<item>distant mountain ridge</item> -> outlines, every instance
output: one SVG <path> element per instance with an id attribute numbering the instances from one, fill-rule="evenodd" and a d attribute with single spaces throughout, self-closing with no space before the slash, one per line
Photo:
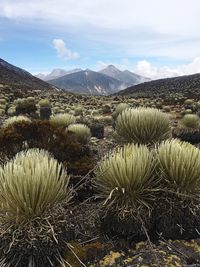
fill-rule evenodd
<path id="1" fill-rule="evenodd" d="M 113 65 L 108 65 L 106 68 L 100 71 L 99 72 L 106 75 L 121 81 L 122 82 L 123 82 L 130 85 L 134 85 L 145 82 L 150 81 L 150 78 L 144 77 L 134 73 L 127 70 L 122 71 L 117 68 Z"/>
<path id="2" fill-rule="evenodd" d="M 181 76 L 170 78 L 160 79 L 147 82 L 133 86 L 127 88 L 117 93 L 119 95 L 124 95 L 140 96 L 144 97 L 147 96 L 151 96 L 166 95 L 170 93 L 181 93 L 188 97 L 191 96 L 200 96 L 200 75 L 198 72 L 197 74 Z"/>
<path id="3" fill-rule="evenodd" d="M 122 82 L 118 80 L 101 73 L 87 69 L 77 72 L 73 73 L 48 81 L 51 84 L 55 86 L 71 92 L 76 93 L 94 95 L 108 95 L 127 87 L 127 84 L 123 83 Z"/>
<path id="4" fill-rule="evenodd" d="M 17 89 L 23 89 L 38 90 L 36 89 L 43 90 L 50 90 L 54 89 L 54 87 L 47 83 L 35 77 L 25 70 L 15 66 L 11 64 L 0 58 L 0 84 L 7 85 Z"/>
<path id="5" fill-rule="evenodd" d="M 56 79 L 47 80 L 50 84 L 54 85 L 67 91 L 70 91 L 76 93 L 90 94 L 99 95 L 108 95 L 119 91 L 126 88 L 131 85 L 134 85 L 139 83 L 144 82 L 149 80 L 149 78 L 144 77 L 131 72 L 127 70 L 121 71 L 114 66 L 110 64 L 108 67 L 98 72 L 87 69 L 83 70 L 76 69 L 68 72 L 68 73 L 64 75 L 62 74 L 67 72 L 67 71 L 60 69 L 56 75 L 62 75 L 55 78 Z M 45 79 L 52 76 L 52 72 L 53 74 L 57 70 L 53 70 L 50 74 L 45 77 Z"/>
<path id="6" fill-rule="evenodd" d="M 148 81 L 130 87 L 128 82 L 133 82 L 132 77 L 137 77 L 137 74 L 134 74 L 128 71 L 121 71 L 111 65 L 99 72 L 96 72 L 88 69 L 84 70 L 74 69 L 73 73 L 67 74 L 58 78 L 49 81 L 48 83 L 32 75 L 24 69 L 15 66 L 0 58 L 0 84 L 9 86 L 14 89 L 41 90 L 59 90 L 62 88 L 67 91 L 81 94 L 98 95 L 108 95 L 112 94 L 119 95 L 131 95 L 134 97 L 151 97 L 164 96 L 170 94 L 181 93 L 188 97 L 200 97 L 200 73 L 184 76 Z M 53 75 L 61 75 L 63 74 L 62 70 L 58 69 L 53 71 Z M 130 77 L 130 81 L 126 78 L 127 83 L 124 82 L 124 74 Z M 148 78 L 144 78 L 144 80 L 139 76 L 140 81 L 143 81 Z"/>
<path id="7" fill-rule="evenodd" d="M 45 74 L 40 73 L 34 76 L 42 80 L 47 81 L 61 77 L 65 75 L 81 71 L 83 69 L 77 68 L 77 69 L 69 70 L 69 71 L 62 69 L 53 69 L 51 72 L 51 73 L 45 75 Z"/>

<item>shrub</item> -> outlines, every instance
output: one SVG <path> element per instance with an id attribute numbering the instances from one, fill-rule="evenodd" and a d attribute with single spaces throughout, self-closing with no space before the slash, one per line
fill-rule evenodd
<path id="1" fill-rule="evenodd" d="M 173 138 L 177 138 L 181 140 L 181 141 L 185 141 L 190 143 L 192 144 L 196 144 L 200 143 L 200 128 L 193 128 L 181 127 L 177 127 L 173 129 L 172 134 Z"/>
<path id="2" fill-rule="evenodd" d="M 184 102 L 185 105 L 192 105 L 194 102 L 194 100 L 192 99 L 186 99 Z"/>
<path id="3" fill-rule="evenodd" d="M 2 105 L 6 105 L 7 102 L 6 99 L 2 98 L 0 98 L 0 104 Z"/>
<path id="4" fill-rule="evenodd" d="M 51 117 L 50 119 L 50 123 L 55 126 L 60 127 L 67 127 L 71 124 L 72 124 L 76 122 L 76 117 L 74 115 L 70 115 L 70 114 L 65 113 L 63 114 L 57 114 Z"/>
<path id="5" fill-rule="evenodd" d="M 158 201 L 155 200 L 153 217 L 155 221 L 156 229 L 157 233 L 161 233 L 164 238 L 171 239 L 193 239 L 199 237 L 200 225 L 199 197 L 200 189 L 200 150 L 189 143 L 179 141 L 175 139 L 163 141 L 157 150 L 158 164 L 160 175 L 160 193 L 158 196 Z"/>
<path id="6" fill-rule="evenodd" d="M 186 116 L 185 114 L 181 121 L 182 125 L 186 127 L 193 128 L 200 128 L 200 121 L 199 117 L 195 114 L 187 114 Z"/>
<path id="7" fill-rule="evenodd" d="M 71 111 L 70 107 L 66 107 L 65 109 L 65 113 L 67 113 Z M 58 110 L 55 111 L 58 112 Z"/>
<path id="8" fill-rule="evenodd" d="M 35 99 L 33 97 L 29 97 L 27 98 L 20 98 L 15 100 L 14 103 L 16 107 L 16 113 L 17 115 L 22 114 L 33 114 L 35 113 L 37 109 Z"/>
<path id="9" fill-rule="evenodd" d="M 75 111 L 75 116 L 82 115 L 83 113 L 83 107 L 81 106 L 77 106 L 76 108 L 75 106 L 74 113 Z"/>
<path id="10" fill-rule="evenodd" d="M 194 192 L 200 193 L 200 150 L 194 146 L 186 142 L 182 142 L 175 139 L 169 141 L 167 140 L 162 143 L 158 148 L 158 156 L 159 164 L 163 178 L 169 187 L 183 194 L 196 193 Z"/>
<path id="11" fill-rule="evenodd" d="M 30 96 L 28 98 L 27 96 L 27 101 L 30 102 L 35 103 L 36 102 L 34 97 Z"/>
<path id="12" fill-rule="evenodd" d="M 1 115 L 5 114 L 5 110 L 0 108 L 0 115 Z"/>
<path id="13" fill-rule="evenodd" d="M 74 116 L 75 114 L 74 110 L 71 110 L 70 109 L 69 114 Z"/>
<path id="14" fill-rule="evenodd" d="M 100 193 L 103 199 L 107 200 L 107 202 L 115 202 L 112 204 L 123 205 L 128 206 L 129 202 L 134 203 L 142 204 L 142 206 L 145 202 L 148 207 L 149 200 L 152 199 L 153 177 L 153 173 L 155 162 L 152 155 L 146 146 L 140 145 L 129 144 L 117 149 L 110 154 L 106 155 L 100 162 L 96 171 L 95 170 L 96 177 L 96 181 L 97 189 Z"/>
<path id="15" fill-rule="evenodd" d="M 67 186 L 69 178 L 67 177 L 61 164 L 58 163 L 57 160 L 53 159 L 47 151 L 35 149 L 32 149 L 25 152 L 23 151 L 16 155 L 15 158 L 3 166 L 0 170 L 0 184 L 1 218 L 0 220 L 7 220 L 12 222 L 19 223 L 41 215 L 46 209 L 65 198 L 67 195 Z"/>
<path id="16" fill-rule="evenodd" d="M 156 108 L 158 109 L 162 109 L 163 107 L 162 106 L 162 102 L 159 101 L 155 103 Z"/>
<path id="17" fill-rule="evenodd" d="M 100 114 L 99 115 L 99 110 L 92 110 L 91 113 L 92 116 L 99 116 Z"/>
<path id="18" fill-rule="evenodd" d="M 113 119 L 116 120 L 119 114 L 121 114 L 123 110 L 128 109 L 130 107 L 129 104 L 123 103 L 119 103 L 121 104 L 118 104 L 115 110 L 112 115 Z"/>
<path id="19" fill-rule="evenodd" d="M 21 122 L 29 122 L 31 121 L 28 117 L 21 115 L 17 116 L 14 116 L 9 118 L 5 120 L 2 126 L 4 128 L 5 128 L 13 124 Z"/>
<path id="20" fill-rule="evenodd" d="M 39 104 L 40 107 L 51 107 L 51 104 L 49 100 L 47 99 L 43 99 L 41 100 L 40 100 L 38 104 Z"/>
<path id="21" fill-rule="evenodd" d="M 7 113 L 9 116 L 13 116 L 16 112 L 16 108 L 12 106 L 8 108 Z"/>
<path id="22" fill-rule="evenodd" d="M 132 142 L 142 144 L 152 144 L 161 141 L 170 137 L 171 135 L 170 123 L 167 114 L 165 114 L 156 109 L 150 108 L 138 108 L 134 109 L 127 109 L 122 112 L 118 117 L 116 123 L 116 138 L 124 142 Z"/>
<path id="23" fill-rule="evenodd" d="M 103 123 L 104 121 L 104 116 L 102 115 L 97 115 L 99 116 L 95 116 L 92 118 L 93 122 L 98 123 Z"/>
<path id="24" fill-rule="evenodd" d="M 6 110 L 4 109 L 6 109 L 6 105 L 0 104 L 0 109 Z"/>
<path id="25" fill-rule="evenodd" d="M 103 122 L 106 124 L 112 124 L 112 117 L 108 115 L 103 117 Z"/>
<path id="26" fill-rule="evenodd" d="M 192 114 L 194 112 L 190 109 L 186 109 L 182 111 L 181 114 L 183 115 L 188 114 Z"/>
<path id="27" fill-rule="evenodd" d="M 103 217 L 105 217 L 105 225 L 109 226 L 109 231 L 112 230 L 116 233 L 122 233 L 140 235 L 141 233 L 141 219 L 142 217 L 146 223 L 149 220 L 148 215 L 150 212 L 155 196 L 157 189 L 157 182 L 154 178 L 154 171 L 156 164 L 153 155 L 145 145 L 139 145 L 129 144 L 117 149 L 113 152 L 105 156 L 100 162 L 95 172 L 96 177 L 95 186 L 99 196 L 103 201 Z"/>
<path id="28" fill-rule="evenodd" d="M 170 106 L 163 106 L 162 108 L 164 112 L 170 112 L 171 111 Z"/>
<path id="29" fill-rule="evenodd" d="M 43 99 L 39 101 L 38 104 L 38 105 L 40 109 L 39 108 L 40 119 L 45 120 L 49 120 L 50 117 L 52 113 L 51 106 L 51 104 L 49 100 L 47 99 Z"/>
<path id="30" fill-rule="evenodd" d="M 111 113 L 111 106 L 108 104 L 106 104 L 102 106 L 102 113 L 104 114 Z"/>
<path id="31" fill-rule="evenodd" d="M 70 236 L 68 231 L 66 219 L 66 210 L 62 209 L 59 203 L 64 200 L 66 205 L 71 197 L 71 190 L 67 188 L 69 178 L 66 174 L 62 166 L 45 151 L 36 149 L 32 149 L 18 154 L 15 158 L 0 168 L 0 198 L 1 204 L 0 211 L 1 215 L 0 222 L 1 246 L 0 257 L 4 258 L 8 266 L 53 266 L 63 255 L 63 253 Z"/>
<path id="32" fill-rule="evenodd" d="M 200 101 L 199 101 L 195 103 L 195 105 L 198 111 L 200 108 Z"/>
<path id="33" fill-rule="evenodd" d="M 125 103 L 122 103 L 118 104 L 115 111 L 119 114 L 124 110 L 130 107 L 129 104 Z"/>
<path id="34" fill-rule="evenodd" d="M 90 128 L 87 126 L 83 124 L 72 124 L 68 126 L 68 130 L 74 133 L 75 133 L 77 139 L 80 143 L 85 144 L 88 142 L 91 136 Z"/>
<path id="35" fill-rule="evenodd" d="M 72 169 L 74 174 L 86 174 L 89 170 L 93 169 L 93 161 L 91 157 L 89 148 L 78 143 L 73 133 L 67 132 L 64 129 L 56 127 L 52 125 L 47 121 L 34 120 L 30 122 L 22 122 L 16 123 L 5 128 L 0 129 L 0 160 L 3 161 L 13 158 L 15 155 L 17 153 L 28 148 L 37 148 L 44 149 L 50 152 L 59 162 L 63 162 L 64 165 L 67 166 L 69 173 L 70 173 Z M 85 162 L 84 169 L 78 167 L 81 160 L 81 165 Z M 76 169 L 74 169 L 74 164 L 76 164 Z M 71 165 L 73 166 L 71 170 Z"/>

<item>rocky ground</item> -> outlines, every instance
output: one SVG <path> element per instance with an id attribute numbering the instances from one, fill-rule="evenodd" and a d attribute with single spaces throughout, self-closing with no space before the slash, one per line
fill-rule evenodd
<path id="1" fill-rule="evenodd" d="M 65 257 L 66 260 L 69 264 L 69 266 L 78 267 L 84 266 L 93 267 L 107 267 L 111 266 L 120 267 L 149 267 L 153 266 L 168 267 L 195 267 L 200 266 L 200 240 L 174 240 L 176 241 L 168 240 L 161 240 L 155 244 L 151 243 L 147 241 L 144 242 L 142 241 L 135 244 L 128 244 L 124 241 L 117 241 L 109 240 L 106 242 L 102 242 L 97 239 L 95 241 L 85 244 L 81 245 L 77 243 L 71 243 L 71 250 L 67 250 Z"/>

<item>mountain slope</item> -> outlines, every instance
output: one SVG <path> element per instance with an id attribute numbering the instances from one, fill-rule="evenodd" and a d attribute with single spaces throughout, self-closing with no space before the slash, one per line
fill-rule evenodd
<path id="1" fill-rule="evenodd" d="M 181 76 L 173 78 L 169 78 L 156 80 L 133 86 L 129 87 L 128 88 L 117 93 L 119 95 L 125 95 L 144 96 L 148 96 L 161 95 L 161 94 L 165 95 L 169 93 L 181 93 L 187 96 L 195 96 L 200 95 L 200 74 L 195 74 L 193 75 Z"/>
<path id="2" fill-rule="evenodd" d="M 12 87 L 18 89 L 43 90 L 48 90 L 53 89 L 53 87 L 47 83 L 39 79 L 32 75 L 28 72 L 11 64 L 10 64 L 2 59 L 0 59 L 0 84 L 7 85 Z"/>
<path id="3" fill-rule="evenodd" d="M 34 76 L 36 77 L 43 80 L 44 81 L 48 81 L 54 79 L 56 79 L 65 75 L 81 71 L 81 69 L 79 68 L 71 70 L 68 71 L 63 69 L 54 69 L 50 72 L 52 73 L 47 74 L 47 75 L 40 73 Z"/>
<path id="4" fill-rule="evenodd" d="M 117 92 L 122 89 L 127 87 L 128 85 L 118 80 L 103 74 L 89 70 L 83 70 L 85 71 L 81 71 L 63 76 L 59 78 L 48 81 L 49 83 L 58 87 L 74 93 L 86 94 L 93 95 L 108 95 Z"/>
<path id="5" fill-rule="evenodd" d="M 104 74 L 113 78 L 116 79 L 120 80 L 120 81 L 130 85 L 134 85 L 145 82 L 150 81 L 150 79 L 139 75 L 131 72 L 127 70 L 123 71 L 121 71 L 114 66 L 113 65 L 109 65 L 104 69 L 98 72 Z"/>

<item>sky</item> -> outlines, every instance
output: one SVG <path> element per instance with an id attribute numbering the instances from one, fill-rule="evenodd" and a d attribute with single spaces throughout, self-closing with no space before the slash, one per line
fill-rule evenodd
<path id="1" fill-rule="evenodd" d="M 76 68 L 99 70 L 111 64 L 122 70 L 126 69 L 153 79 L 198 73 L 200 73 L 200 0 L 194 0 L 82 0 L 78 1 L 72 0 L 0 0 L 0 57 L 12 64 L 25 69 L 33 74 L 41 73 L 48 74 L 52 69 L 61 68 L 68 70 Z"/>

